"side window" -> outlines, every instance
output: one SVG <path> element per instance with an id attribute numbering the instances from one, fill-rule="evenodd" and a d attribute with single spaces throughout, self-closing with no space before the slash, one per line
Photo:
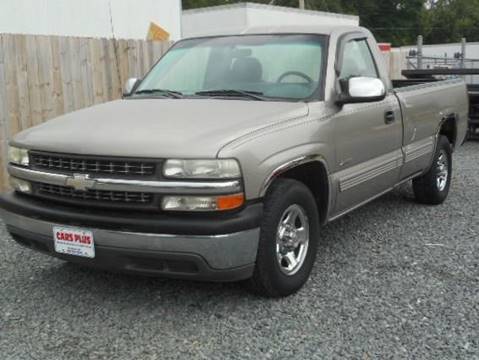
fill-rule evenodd
<path id="1" fill-rule="evenodd" d="M 346 79 L 352 77 L 356 77 L 360 76 L 378 78 L 379 76 L 370 50 L 366 40 L 364 38 L 360 40 L 352 40 L 346 43 L 344 47 L 343 60 L 340 79 Z"/>

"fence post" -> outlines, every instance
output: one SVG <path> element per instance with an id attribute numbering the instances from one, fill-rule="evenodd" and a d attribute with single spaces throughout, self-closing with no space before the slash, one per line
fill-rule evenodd
<path id="1" fill-rule="evenodd" d="M 466 38 L 462 38 L 461 41 L 461 68 L 465 68 L 466 50 Z"/>
<path id="2" fill-rule="evenodd" d="M 423 36 L 421 35 L 420 34 L 417 38 L 417 67 L 418 69 L 422 69 L 423 67 Z"/>

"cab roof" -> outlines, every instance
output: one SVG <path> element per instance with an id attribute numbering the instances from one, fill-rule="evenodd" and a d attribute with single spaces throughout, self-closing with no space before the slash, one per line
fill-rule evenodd
<path id="1" fill-rule="evenodd" d="M 219 36 L 229 36 L 251 34 L 308 34 L 329 35 L 327 36 L 334 35 L 339 36 L 344 33 L 355 32 L 361 32 L 369 35 L 369 30 L 363 27 L 358 26 L 346 25 L 330 26 L 332 25 L 288 25 L 286 26 L 254 26 L 246 28 L 240 32 L 223 32 L 213 33 L 206 35 L 195 36 L 190 38 L 214 37 Z"/>

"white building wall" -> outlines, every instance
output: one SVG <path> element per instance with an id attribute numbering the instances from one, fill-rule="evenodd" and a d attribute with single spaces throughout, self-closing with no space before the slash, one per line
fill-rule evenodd
<path id="1" fill-rule="evenodd" d="M 207 8 L 194 10 L 187 10 L 183 12 L 182 21 L 182 37 L 190 37 L 217 34 L 236 34 L 248 26 L 247 17 L 247 13 L 243 7 L 239 7 L 219 6 L 218 9 Z"/>
<path id="2" fill-rule="evenodd" d="M 260 26 L 314 25 L 359 25 L 359 18 L 355 16 L 314 11 L 267 5 L 252 3 L 241 3 L 239 4 L 211 7 L 184 11 L 182 20 L 183 36 L 188 37 L 224 34 L 233 34 L 240 33 L 249 27 Z"/>
<path id="3" fill-rule="evenodd" d="M 355 26 L 359 25 L 359 21 L 358 17 L 338 14 L 315 11 L 294 9 L 283 7 L 259 6 L 253 6 L 256 4 L 251 4 L 248 8 L 247 14 L 248 18 L 248 24 L 251 26 L 277 26 L 300 25 L 351 25 Z"/>
<path id="4" fill-rule="evenodd" d="M 409 51 L 403 50 L 400 48 L 393 48 L 389 54 L 389 73 L 391 79 L 403 79 L 402 70 L 407 69 L 407 61 L 406 56 Z"/>
<path id="5" fill-rule="evenodd" d="M 110 7 L 113 22 L 114 34 L 115 38 L 130 39 L 145 39 L 151 21 L 157 23 L 170 33 L 172 41 L 181 37 L 181 0 L 30 0 L 0 0 L 0 33 L 10 33 L 48 35 L 112 38 L 112 26 L 110 16 Z"/>

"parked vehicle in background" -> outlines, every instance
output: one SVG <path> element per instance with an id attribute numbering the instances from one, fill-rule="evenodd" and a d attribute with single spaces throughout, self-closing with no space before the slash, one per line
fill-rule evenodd
<path id="1" fill-rule="evenodd" d="M 358 27 L 309 27 L 254 28 L 241 35 L 188 39 L 178 42 L 141 81 L 130 80 L 125 98 L 72 113 L 20 133 L 11 142 L 8 170 L 14 191 L 0 197 L 2 215 L 13 238 L 22 244 L 66 260 L 93 266 L 152 275 L 223 281 L 247 280 L 248 285 L 260 294 L 275 297 L 293 294 L 307 281 L 314 263 L 322 225 L 334 220 L 411 179 L 418 203 L 438 205 L 445 201 L 450 188 L 453 149 L 461 143 L 467 131 L 468 102 L 465 83 L 458 79 L 395 88 L 387 77 L 375 39 L 368 30 Z"/>

